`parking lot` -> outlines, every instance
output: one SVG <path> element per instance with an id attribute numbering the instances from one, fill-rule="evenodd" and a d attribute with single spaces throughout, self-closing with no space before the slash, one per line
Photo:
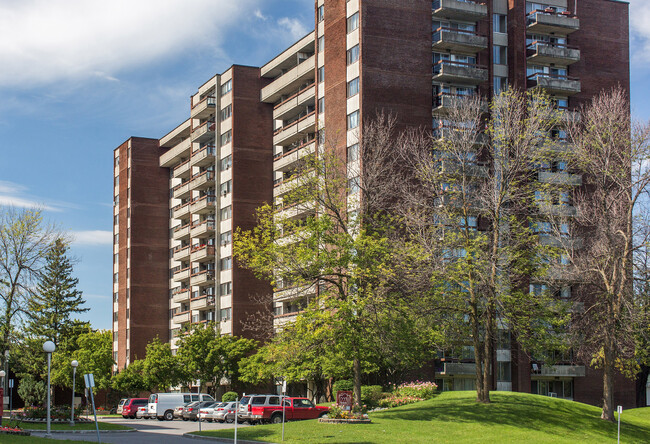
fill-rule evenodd
<path id="1" fill-rule="evenodd" d="M 192 421 L 183 421 L 178 419 L 171 421 L 163 421 L 142 419 L 104 418 L 102 421 L 133 427 L 138 432 L 110 433 L 101 433 L 101 439 L 102 443 L 129 444 L 160 444 L 171 443 L 188 444 L 190 443 L 195 444 L 200 441 L 180 436 L 185 433 L 199 430 L 199 423 Z M 96 442 L 96 435 L 84 433 L 82 434 L 71 434 L 55 433 L 52 438 L 59 439 L 64 439 L 82 441 L 92 441 Z M 201 425 L 202 430 L 211 430 L 233 428 L 235 424 L 225 424 L 202 422 Z M 44 433 L 34 433 L 35 436 L 43 436 Z M 250 427 L 247 425 L 239 424 L 238 427 Z"/>

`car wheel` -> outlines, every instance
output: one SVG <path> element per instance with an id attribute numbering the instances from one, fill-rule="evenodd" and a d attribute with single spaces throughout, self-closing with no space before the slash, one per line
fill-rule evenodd
<path id="1" fill-rule="evenodd" d="M 322 413 L 317 417 L 322 418 L 323 418 L 327 416 L 327 412 L 324 412 Z"/>
<path id="2" fill-rule="evenodd" d="M 164 419 L 168 421 L 172 421 L 174 419 L 173 416 L 173 411 L 169 410 L 167 411 L 166 411 L 164 415 Z"/>
<path id="3" fill-rule="evenodd" d="M 277 424 L 282 423 L 282 415 L 280 414 L 276 414 L 272 416 L 271 421 L 273 424 Z"/>
<path id="4" fill-rule="evenodd" d="M 183 418 L 182 417 L 183 421 L 188 421 L 188 418 L 184 417 Z"/>
<path id="5" fill-rule="evenodd" d="M 123 419 L 128 419 L 128 416 L 122 415 Z"/>
<path id="6" fill-rule="evenodd" d="M 156 418 L 160 421 L 163 421 L 164 419 L 164 417 L 158 417 Z"/>

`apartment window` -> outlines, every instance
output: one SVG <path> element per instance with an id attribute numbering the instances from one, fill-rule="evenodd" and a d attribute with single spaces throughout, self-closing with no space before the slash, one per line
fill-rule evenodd
<path id="1" fill-rule="evenodd" d="M 359 177 L 355 177 L 348 180 L 348 195 L 350 195 L 358 193 L 360 189 L 359 181 Z"/>
<path id="2" fill-rule="evenodd" d="M 318 39 L 318 51 L 319 53 L 323 51 L 324 49 L 324 36 L 320 36 Z"/>
<path id="3" fill-rule="evenodd" d="M 228 105 L 227 107 L 223 108 L 220 112 L 220 121 L 224 121 L 230 117 L 232 112 L 232 105 Z"/>
<path id="4" fill-rule="evenodd" d="M 220 309 L 220 321 L 226 321 L 231 319 L 231 308 Z"/>
<path id="5" fill-rule="evenodd" d="M 126 297 L 128 301 L 130 298 L 130 290 L 128 287 L 126 290 Z"/>
<path id="6" fill-rule="evenodd" d="M 351 65 L 359 60 L 359 46 L 358 44 L 348 50 L 347 53 L 347 65 Z"/>
<path id="7" fill-rule="evenodd" d="M 229 180 L 225 182 L 221 184 L 220 183 L 220 187 L 219 191 L 222 196 L 224 196 L 231 192 L 232 188 L 232 182 L 233 181 Z"/>
<path id="8" fill-rule="evenodd" d="M 495 45 L 493 47 L 493 64 L 507 65 L 507 46 Z"/>
<path id="9" fill-rule="evenodd" d="M 115 176 L 115 185 L 116 187 L 119 186 L 119 175 L 117 176 Z"/>
<path id="10" fill-rule="evenodd" d="M 507 33 L 507 16 L 503 14 L 493 14 L 493 22 L 494 32 L 503 33 Z"/>
<path id="11" fill-rule="evenodd" d="M 114 264 L 117 264 L 119 261 L 119 253 L 115 253 L 114 256 Z"/>
<path id="12" fill-rule="evenodd" d="M 126 339 L 129 340 L 130 338 L 130 329 L 127 329 L 126 332 Z"/>
<path id="13" fill-rule="evenodd" d="M 113 361 L 116 362 L 117 362 L 118 356 L 117 357 L 117 352 L 113 352 Z"/>
<path id="14" fill-rule="evenodd" d="M 231 218 L 232 216 L 232 206 L 228 206 L 223 208 L 220 210 L 220 219 L 222 220 L 226 220 Z"/>
<path id="15" fill-rule="evenodd" d="M 220 259 L 220 271 L 229 270 L 232 268 L 232 257 L 228 256 Z"/>
<path id="16" fill-rule="evenodd" d="M 320 113 L 324 113 L 325 107 L 325 102 L 323 97 L 318 99 L 318 112 Z"/>
<path id="17" fill-rule="evenodd" d="M 511 382 L 511 362 L 497 362 L 497 381 L 506 382 Z"/>
<path id="18" fill-rule="evenodd" d="M 324 81 L 324 73 L 325 71 L 324 66 L 322 66 L 318 68 L 318 82 L 321 83 Z"/>
<path id="19" fill-rule="evenodd" d="M 220 170 L 221 171 L 225 171 L 229 169 L 232 165 L 232 157 L 233 156 L 229 155 L 228 156 L 220 160 L 220 166 L 219 164 Z"/>
<path id="20" fill-rule="evenodd" d="M 113 340 L 114 342 L 118 340 L 118 334 L 115 330 L 113 333 Z"/>
<path id="21" fill-rule="evenodd" d="M 493 83 L 494 94 L 497 95 L 507 90 L 508 86 L 508 78 L 506 77 L 498 76 L 494 76 L 494 85 Z"/>
<path id="22" fill-rule="evenodd" d="M 119 277 L 119 273 L 114 273 L 114 283 L 118 283 Z"/>
<path id="23" fill-rule="evenodd" d="M 113 302 L 118 302 L 119 294 L 118 292 L 114 292 L 113 297 Z"/>
<path id="24" fill-rule="evenodd" d="M 350 33 L 355 30 L 359 27 L 359 13 L 357 12 L 351 16 L 347 19 L 347 33 Z"/>
<path id="25" fill-rule="evenodd" d="M 359 112 L 358 110 L 353 112 L 347 116 L 347 129 L 350 130 L 357 128 L 359 125 Z"/>
<path id="26" fill-rule="evenodd" d="M 115 157 L 114 165 L 117 167 L 119 167 L 119 159 L 120 161 L 119 155 Z"/>
<path id="27" fill-rule="evenodd" d="M 119 217 L 118 215 L 114 215 L 114 225 L 118 225 L 119 221 Z"/>
<path id="28" fill-rule="evenodd" d="M 230 130 L 225 133 L 221 135 L 220 139 L 221 145 L 222 146 L 226 144 L 230 143 L 231 139 L 231 134 L 232 134 L 231 130 Z"/>
<path id="29" fill-rule="evenodd" d="M 221 233 L 220 236 L 220 245 L 225 246 L 231 243 L 232 239 L 231 231 L 227 231 L 229 232 Z"/>
<path id="30" fill-rule="evenodd" d="M 347 159 L 348 163 L 350 163 L 358 161 L 359 155 L 359 147 L 358 143 L 347 148 Z"/>
<path id="31" fill-rule="evenodd" d="M 114 312 L 113 319 L 114 322 L 117 322 L 118 320 L 118 312 Z"/>
<path id="32" fill-rule="evenodd" d="M 228 295 L 231 294 L 232 290 L 232 284 L 231 282 L 228 282 L 220 284 L 220 291 L 219 289 L 220 296 Z"/>
<path id="33" fill-rule="evenodd" d="M 232 90 L 232 80 L 228 80 L 225 84 L 221 85 L 221 96 L 223 96 L 228 93 Z"/>
<path id="34" fill-rule="evenodd" d="M 318 7 L 317 14 L 318 22 L 320 22 L 324 20 L 324 5 L 322 5 Z"/>
<path id="35" fill-rule="evenodd" d="M 126 310 L 126 319 L 130 319 L 130 310 L 128 307 Z"/>
<path id="36" fill-rule="evenodd" d="M 114 199 L 114 206 L 118 206 L 119 204 L 119 195 L 116 195 Z"/>
<path id="37" fill-rule="evenodd" d="M 358 94 L 359 92 L 359 77 L 358 77 L 348 82 L 347 87 L 347 97 L 351 97 Z"/>

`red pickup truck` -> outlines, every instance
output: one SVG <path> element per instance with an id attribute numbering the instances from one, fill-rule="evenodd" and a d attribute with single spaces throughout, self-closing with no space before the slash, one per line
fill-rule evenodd
<path id="1" fill-rule="evenodd" d="M 316 406 L 307 398 L 299 398 L 283 397 L 285 421 L 294 420 L 315 419 L 326 415 L 329 409 L 328 407 Z M 253 421 L 277 423 L 282 423 L 283 405 L 252 406 L 251 407 L 249 418 Z"/>

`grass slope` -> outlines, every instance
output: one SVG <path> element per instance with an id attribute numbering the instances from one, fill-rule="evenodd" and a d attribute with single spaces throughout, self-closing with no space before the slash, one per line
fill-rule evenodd
<path id="1" fill-rule="evenodd" d="M 402 443 L 537 443 L 616 442 L 617 425 L 600 420 L 600 409 L 589 405 L 559 399 L 527 394 L 502 392 L 491 393 L 492 404 L 487 405 L 475 403 L 476 392 L 445 392 L 431 400 L 370 414 L 372 425 L 344 425 L 320 424 L 316 420 L 286 423 L 285 428 L 285 443 L 345 443 L 382 444 L 387 442 Z M 650 443 L 650 408 L 632 410 L 622 413 L 621 442 L 630 443 Z M 238 430 L 238 438 L 271 442 L 281 442 L 281 425 L 262 425 Z M 199 433 L 206 436 L 233 437 L 231 429 Z"/>
<path id="2" fill-rule="evenodd" d="M 51 423 L 51 430 L 63 431 L 84 430 L 95 430 L 95 422 L 90 423 L 75 423 L 75 427 L 71 427 L 68 423 Z M 31 423 L 25 422 L 4 420 L 3 425 L 11 427 L 17 426 L 25 430 L 46 430 L 46 423 Z M 129 430 L 132 428 L 122 425 L 103 422 L 98 422 L 100 431 L 103 430 Z M 0 436 L 0 443 L 4 442 Z"/>

